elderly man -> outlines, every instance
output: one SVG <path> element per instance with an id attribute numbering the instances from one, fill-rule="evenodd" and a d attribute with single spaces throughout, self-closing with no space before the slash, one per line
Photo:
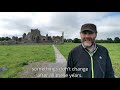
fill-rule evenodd
<path id="1" fill-rule="evenodd" d="M 87 24 L 82 25 L 80 33 L 81 39 L 81 43 L 82 41 L 81 45 L 78 46 L 71 50 L 68 57 L 66 72 L 66 76 L 69 78 L 114 78 L 114 73 L 110 57 L 107 49 L 104 47 L 95 43 L 95 39 L 97 35 L 97 29 L 96 25 L 91 23 L 87 23 Z"/>

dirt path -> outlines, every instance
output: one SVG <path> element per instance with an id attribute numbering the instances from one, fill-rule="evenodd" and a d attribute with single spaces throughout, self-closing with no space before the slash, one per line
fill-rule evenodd
<path id="1" fill-rule="evenodd" d="M 66 59 L 65 58 L 55 46 L 53 45 L 54 50 L 56 58 L 56 63 L 66 63 Z"/>
<path id="2" fill-rule="evenodd" d="M 64 57 L 54 45 L 53 46 L 54 50 L 56 59 L 56 62 L 55 63 L 47 62 L 35 62 L 28 65 L 22 68 L 24 68 L 24 71 L 20 73 L 19 77 L 22 78 L 64 78 L 65 76 L 66 63 L 67 63 L 65 58 Z"/>

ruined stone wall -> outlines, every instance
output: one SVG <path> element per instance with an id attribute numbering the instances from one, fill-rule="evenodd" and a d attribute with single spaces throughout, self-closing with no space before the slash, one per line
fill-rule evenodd
<path id="1" fill-rule="evenodd" d="M 37 29 L 31 29 L 31 32 L 28 32 L 28 34 L 24 33 L 22 37 L 18 38 L 19 37 L 15 37 L 13 36 L 12 40 L 6 41 L 0 41 L 0 45 L 15 44 L 26 44 L 41 43 L 52 43 L 59 44 L 64 43 L 64 33 L 62 33 L 62 36 L 52 36 L 54 37 L 48 36 L 48 34 L 45 35 L 47 36 L 43 36 L 41 35 L 39 30 Z"/>

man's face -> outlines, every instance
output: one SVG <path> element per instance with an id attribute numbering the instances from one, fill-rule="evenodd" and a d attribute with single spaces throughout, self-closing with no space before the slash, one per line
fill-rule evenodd
<path id="1" fill-rule="evenodd" d="M 88 48 L 92 46 L 94 44 L 96 36 L 97 36 L 97 34 L 90 31 L 86 31 L 88 30 L 84 31 L 80 33 L 81 39 L 82 42 L 84 46 Z"/>

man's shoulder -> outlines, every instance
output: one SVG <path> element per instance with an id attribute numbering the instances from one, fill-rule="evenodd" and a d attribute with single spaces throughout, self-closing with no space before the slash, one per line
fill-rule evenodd
<path id="1" fill-rule="evenodd" d="M 107 48 L 106 47 L 102 45 L 97 44 L 95 45 L 99 48 L 98 49 L 107 51 Z"/>

